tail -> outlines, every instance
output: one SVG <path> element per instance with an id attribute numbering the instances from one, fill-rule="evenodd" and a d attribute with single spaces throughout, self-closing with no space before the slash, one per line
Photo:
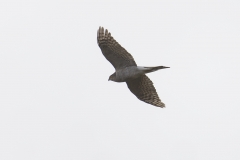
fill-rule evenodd
<path id="1" fill-rule="evenodd" d="M 160 69 L 171 68 L 169 67 L 162 66 L 159 66 L 155 67 L 143 67 L 145 71 L 145 73 L 148 73 L 156 71 Z"/>

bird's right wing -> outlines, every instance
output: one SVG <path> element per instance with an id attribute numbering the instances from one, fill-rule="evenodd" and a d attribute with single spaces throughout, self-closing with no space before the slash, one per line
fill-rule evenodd
<path id="1" fill-rule="evenodd" d="M 111 35 L 106 28 L 105 33 L 103 27 L 100 27 L 97 33 L 97 41 L 100 48 L 103 54 L 108 61 L 113 65 L 116 70 L 119 69 L 130 66 L 136 66 L 136 64 L 132 55 L 125 50 Z"/>
<path id="2" fill-rule="evenodd" d="M 152 81 L 145 75 L 143 75 L 135 79 L 130 79 L 126 81 L 128 87 L 133 94 L 140 100 L 155 106 L 163 108 L 164 106 L 165 108 L 165 104 L 161 102 L 160 98 L 159 98 L 155 88 L 154 87 Z"/>

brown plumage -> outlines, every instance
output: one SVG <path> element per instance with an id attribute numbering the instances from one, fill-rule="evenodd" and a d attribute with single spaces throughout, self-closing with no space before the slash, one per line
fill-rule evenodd
<path id="1" fill-rule="evenodd" d="M 135 79 L 131 79 L 126 81 L 127 85 L 130 90 L 138 99 L 150 104 L 151 104 L 158 107 L 165 107 L 165 104 L 161 102 L 161 100 L 159 98 L 155 88 L 153 85 L 153 82 L 145 75 L 143 75 Z"/>
<path id="2" fill-rule="evenodd" d="M 132 55 L 127 52 L 111 35 L 111 32 L 110 34 L 106 28 L 105 33 L 103 27 L 100 27 L 97 34 L 97 41 L 99 46 L 102 51 L 103 54 L 108 61 L 113 65 L 116 70 L 119 69 L 130 66 L 137 66 Z"/>
<path id="3" fill-rule="evenodd" d="M 161 66 L 153 67 L 143 67 L 137 66 L 136 61 L 135 63 L 134 59 L 131 54 L 126 51 L 111 35 L 106 29 L 104 33 L 104 28 L 100 27 L 97 33 L 97 41 L 100 48 L 102 52 L 105 57 L 114 67 L 116 71 L 116 72 L 112 74 L 108 79 L 117 82 L 126 82 L 128 87 L 133 94 L 140 100 L 150 104 L 161 108 L 165 107 L 165 104 L 161 102 L 160 98 L 159 98 L 155 88 L 154 87 L 152 82 L 145 74 L 161 69 L 168 68 L 170 67 Z"/>

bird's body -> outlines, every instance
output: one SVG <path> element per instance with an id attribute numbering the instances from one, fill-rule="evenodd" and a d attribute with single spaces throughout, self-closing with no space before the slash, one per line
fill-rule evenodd
<path id="1" fill-rule="evenodd" d="M 139 77 L 145 74 L 156 71 L 160 69 L 163 69 L 164 68 L 163 66 L 153 67 L 134 66 L 129 66 L 131 67 L 127 67 L 117 70 L 115 73 L 111 74 L 115 77 L 112 77 L 112 81 L 119 82 L 125 82 L 130 79 L 134 79 Z M 169 68 L 167 67 L 165 67 L 165 68 Z"/>
<path id="2" fill-rule="evenodd" d="M 100 27 L 97 34 L 97 41 L 99 46 L 102 51 L 103 54 L 108 61 L 114 66 L 115 70 L 115 71 L 109 78 L 109 80 L 117 82 L 126 82 L 128 87 L 133 94 L 140 100 L 158 107 L 165 107 L 165 104 L 161 102 L 160 98 L 159 98 L 155 88 L 154 87 L 152 82 L 145 74 L 152 72 L 153 72 L 160 69 L 169 68 L 164 66 L 150 67 L 137 66 L 137 65 L 132 56 L 132 55 L 127 52 L 111 35 L 106 29 L 104 33 L 104 28 Z"/>
<path id="3" fill-rule="evenodd" d="M 140 67 L 134 66 L 129 66 L 131 67 L 127 67 L 117 70 L 113 75 L 115 76 L 113 80 L 113 81 L 118 82 L 126 82 L 126 80 L 134 78 L 138 78 L 140 76 L 144 74 L 144 71 L 140 69 L 138 68 Z"/>

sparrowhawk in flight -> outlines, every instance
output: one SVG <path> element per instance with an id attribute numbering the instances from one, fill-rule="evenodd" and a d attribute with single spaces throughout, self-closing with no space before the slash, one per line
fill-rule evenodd
<path id="1" fill-rule="evenodd" d="M 165 104 L 161 102 L 161 101 L 152 82 L 146 75 L 148 73 L 159 70 L 159 69 L 170 68 L 170 67 L 161 66 L 151 67 L 147 67 L 137 66 L 136 61 L 135 63 L 134 59 L 131 54 L 126 51 L 111 35 L 111 34 L 106 28 L 105 32 L 103 27 L 99 27 L 99 29 L 97 33 L 97 42 L 103 54 L 108 61 L 114 66 L 115 70 L 115 71 L 111 76 L 110 74 L 109 80 L 117 82 L 126 82 L 128 87 L 133 94 L 140 100 L 150 104 L 161 108 L 165 107 Z"/>

